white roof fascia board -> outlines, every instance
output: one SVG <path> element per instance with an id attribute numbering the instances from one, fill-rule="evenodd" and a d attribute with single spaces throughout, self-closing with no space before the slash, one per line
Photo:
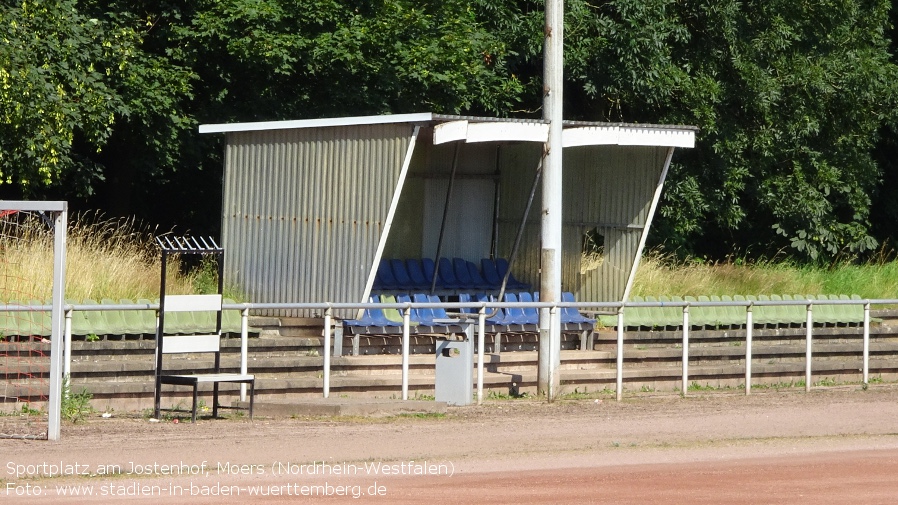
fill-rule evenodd
<path id="1" fill-rule="evenodd" d="M 621 132 L 620 145 L 653 146 L 678 147 L 693 148 L 695 143 L 695 135 L 693 131 L 688 131 L 658 128 L 645 128 L 621 127 Z"/>
<path id="2" fill-rule="evenodd" d="M 464 140 L 467 138 L 468 126 L 468 121 L 464 120 L 460 121 L 454 121 L 437 124 L 434 128 L 433 139 L 433 144 L 437 145 L 449 142 Z"/>
<path id="3" fill-rule="evenodd" d="M 563 147 L 572 147 L 594 145 L 618 145 L 620 136 L 620 128 L 616 126 L 608 127 L 580 127 L 563 129 L 562 136 L 562 143 Z"/>
<path id="4" fill-rule="evenodd" d="M 498 141 L 519 141 L 544 143 L 548 141 L 549 124 L 540 123 L 496 122 L 486 122 L 484 123 L 469 123 L 467 129 L 467 134 L 466 141 L 470 143 Z"/>
<path id="5" fill-rule="evenodd" d="M 417 113 L 413 114 L 400 114 L 330 118 L 299 120 L 222 124 L 199 125 L 199 133 L 222 133 L 255 131 L 285 129 L 365 125 L 410 122 L 427 122 L 433 119 L 433 113 Z"/>
<path id="6" fill-rule="evenodd" d="M 563 147 L 570 147 L 594 145 L 655 146 L 693 148 L 695 144 L 695 132 L 690 130 L 663 128 L 643 127 L 612 126 L 608 127 L 580 127 L 563 129 Z"/>

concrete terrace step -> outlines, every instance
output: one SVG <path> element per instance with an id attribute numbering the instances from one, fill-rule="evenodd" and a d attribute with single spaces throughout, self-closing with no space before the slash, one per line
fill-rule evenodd
<path id="1" fill-rule="evenodd" d="M 78 341 L 73 344 L 73 391 L 86 389 L 94 395 L 96 408 L 147 408 L 152 402 L 153 390 L 154 342 L 152 336 L 138 339 Z M 322 384 L 321 336 L 293 337 L 264 333 L 249 339 L 249 371 L 257 376 L 258 401 L 283 401 L 320 396 Z M 378 351 L 389 349 L 395 353 L 332 357 L 331 380 L 332 395 L 393 398 L 401 394 L 400 336 L 364 337 L 363 343 Z M 643 388 L 669 390 L 681 387 L 682 331 L 639 331 L 625 333 L 624 387 L 630 390 Z M 744 382 L 745 329 L 714 331 L 690 331 L 690 383 L 733 388 Z M 753 330 L 753 383 L 781 384 L 805 380 L 805 328 L 768 328 Z M 862 328 L 814 328 L 813 362 L 814 380 L 860 381 Z M 594 351 L 562 350 L 560 375 L 565 388 L 597 390 L 614 389 L 616 378 L 616 331 L 597 331 Z M 510 393 L 535 391 L 538 354 L 532 350 L 486 355 L 484 384 L 488 390 Z M 414 335 L 413 348 L 421 353 L 409 356 L 409 395 L 432 395 L 435 377 L 434 336 Z M 871 328 L 871 376 L 898 379 L 898 329 L 886 324 Z M 22 364 L 16 357 L 0 357 L 0 365 L 8 368 L 6 381 L 0 385 L 0 397 L 17 390 L 33 390 L 32 379 L 11 377 L 32 373 L 46 378 L 45 357 Z M 229 371 L 238 370 L 240 338 L 225 338 L 221 364 Z M 189 359 L 169 355 L 167 369 L 188 371 L 212 367 L 211 359 Z M 503 338 L 504 346 L 535 349 L 537 342 L 535 334 L 516 334 Z M 186 399 L 190 388 L 180 388 L 172 392 L 167 389 L 164 397 L 176 402 Z M 15 346 L 48 347 L 47 343 L 20 343 Z M 580 340 L 574 335 L 565 344 L 573 347 Z M 344 350 L 349 352 L 352 338 L 344 338 Z M 236 385 L 222 385 L 223 391 L 235 392 Z M 491 351 L 492 337 L 487 336 L 486 348 Z"/>
<path id="2" fill-rule="evenodd" d="M 85 388 L 93 394 L 96 405 L 129 403 L 146 409 L 152 401 L 153 387 L 152 381 L 139 382 L 81 382 L 73 384 L 74 391 Z M 401 377 L 397 375 L 371 375 L 367 376 L 332 376 L 330 382 L 331 394 L 366 397 L 397 398 L 401 392 Z M 256 385 L 256 401 L 287 400 L 294 398 L 313 398 L 322 395 L 323 379 L 319 377 L 286 377 L 282 378 L 258 378 Z M 653 390 L 671 390 L 681 388 L 682 376 L 680 369 L 674 367 L 628 368 L 624 374 L 624 387 L 631 390 L 647 386 Z M 704 387 L 736 387 L 744 384 L 744 368 L 712 366 L 690 366 L 689 383 Z M 578 388 L 595 391 L 614 388 L 617 373 L 613 370 L 568 370 L 561 370 L 561 382 L 564 389 Z M 534 370 L 519 373 L 498 372 L 485 372 L 484 385 L 486 390 L 514 394 L 535 391 L 537 377 Z M 799 383 L 804 380 L 805 366 L 799 363 L 770 365 L 753 364 L 753 385 Z M 813 379 L 819 381 L 860 382 L 860 360 L 841 362 L 813 362 Z M 410 397 L 433 394 L 435 377 L 431 375 L 412 374 L 409 378 Z M 893 360 L 872 359 L 870 363 L 872 375 L 891 378 L 898 378 L 898 364 Z M 189 397 L 189 388 L 165 388 L 164 397 L 168 402 Z M 225 397 L 237 395 L 238 385 L 221 384 L 221 390 Z M 211 385 L 200 389 L 206 395 L 211 389 Z"/>
<path id="3" fill-rule="evenodd" d="M 142 353 L 133 353 L 125 359 L 115 355 L 77 355 L 72 364 L 73 379 L 97 377 L 118 381 L 144 380 L 153 375 L 154 355 L 143 342 L 124 342 L 120 345 Z M 323 364 L 323 357 L 284 353 L 282 348 L 266 346 L 261 338 L 259 345 L 251 347 L 248 366 L 256 376 L 299 376 L 320 374 Z M 331 371 L 335 376 L 397 374 L 401 372 L 401 356 L 395 355 L 331 357 Z M 683 350 L 679 347 L 637 349 L 628 347 L 623 354 L 628 367 L 680 366 Z M 744 362 L 745 347 L 741 345 L 689 347 L 690 363 L 732 365 Z M 561 369 L 615 368 L 616 351 L 562 351 Z M 485 367 L 491 371 L 518 371 L 536 367 L 538 358 L 535 352 L 507 352 L 500 354 L 486 354 Z M 806 346 L 802 344 L 753 345 L 753 360 L 804 361 Z M 833 360 L 858 358 L 862 351 L 862 342 L 858 341 L 845 343 L 814 342 L 813 353 L 815 360 Z M 48 360 L 22 362 L 6 358 L 3 370 L 7 375 L 34 374 L 45 376 L 48 369 Z M 191 358 L 167 357 L 167 369 L 186 372 L 211 369 L 213 365 L 211 357 Z M 435 358 L 429 354 L 410 355 L 410 372 L 432 374 Z M 898 343 L 873 341 L 870 345 L 871 357 L 898 355 Z M 239 354 L 234 351 L 222 355 L 222 368 L 226 371 L 237 371 L 239 367 Z"/>
<path id="4" fill-rule="evenodd" d="M 625 333 L 624 342 L 627 346 L 637 346 L 671 347 L 682 343 L 683 333 L 678 330 L 657 331 L 629 331 Z M 744 329 L 714 331 L 710 330 L 691 330 L 689 336 L 690 347 L 719 346 L 731 343 L 745 342 L 747 333 Z M 753 342 L 765 344 L 786 344 L 806 341 L 806 328 L 780 328 L 778 329 L 753 329 Z M 813 328 L 812 337 L 815 341 L 839 341 L 846 342 L 861 341 L 863 334 L 863 328 Z M 898 342 L 898 331 L 890 326 L 879 326 L 870 328 L 871 340 Z M 613 331 L 603 330 L 595 332 L 595 347 L 602 349 L 616 347 L 617 333 Z"/>

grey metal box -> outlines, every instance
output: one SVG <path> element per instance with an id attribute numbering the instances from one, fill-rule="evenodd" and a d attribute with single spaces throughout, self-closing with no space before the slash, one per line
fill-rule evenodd
<path id="1" fill-rule="evenodd" d="M 472 404 L 473 388 L 473 339 L 468 338 L 460 341 L 438 340 L 436 346 L 435 399 L 439 402 L 445 402 L 449 405 L 463 406 Z"/>

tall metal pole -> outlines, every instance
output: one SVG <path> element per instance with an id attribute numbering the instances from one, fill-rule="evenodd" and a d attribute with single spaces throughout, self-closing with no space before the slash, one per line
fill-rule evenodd
<path id="1" fill-rule="evenodd" d="M 66 246 L 67 234 L 67 202 L 61 202 L 61 209 L 56 215 L 54 223 L 54 257 L 52 290 L 53 304 L 51 315 L 51 349 L 49 397 L 52 401 L 48 408 L 48 440 L 55 441 L 60 439 L 61 433 L 61 404 L 63 389 L 62 371 L 65 366 L 63 348 L 65 317 L 63 312 L 65 293 Z"/>
<path id="2" fill-rule="evenodd" d="M 563 0 L 546 0 L 545 15 L 544 70 L 544 89 L 543 118 L 549 121 L 549 138 L 546 146 L 545 171 L 542 180 L 542 197 L 540 301 L 561 302 L 562 220 L 562 132 L 563 110 Z M 554 313 L 548 308 L 540 309 L 539 337 L 539 359 L 537 385 L 539 392 L 546 395 L 548 401 L 554 401 L 559 392 L 560 380 L 560 321 L 550 321 L 560 317 L 559 312 Z"/>

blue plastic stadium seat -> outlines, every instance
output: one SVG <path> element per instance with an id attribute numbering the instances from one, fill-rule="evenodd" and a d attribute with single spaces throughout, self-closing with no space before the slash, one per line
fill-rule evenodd
<path id="1" fill-rule="evenodd" d="M 509 271 L 509 265 L 507 260 L 503 258 L 499 258 L 495 260 L 496 266 L 500 279 L 505 277 L 507 273 L 508 279 L 505 289 L 518 290 L 530 290 L 530 285 L 517 280 Z"/>
<path id="2" fill-rule="evenodd" d="M 436 307 L 431 309 L 434 317 L 434 319 L 450 319 L 446 311 L 443 307 Z M 427 300 L 431 303 L 439 303 L 441 302 L 440 298 L 436 295 L 429 295 Z"/>
<path id="3" fill-rule="evenodd" d="M 406 268 L 405 262 L 399 259 L 393 259 L 389 260 L 392 273 L 397 285 L 397 288 L 401 290 L 407 290 L 420 289 L 424 286 L 415 284 Z"/>
<path id="4" fill-rule="evenodd" d="M 588 318 L 582 315 L 576 308 L 570 307 L 562 308 L 561 316 L 562 322 L 570 323 L 594 325 L 596 321 L 595 319 Z M 574 294 L 571 292 L 562 292 L 562 302 L 568 302 L 572 303 L 576 301 Z"/>
<path id="5" fill-rule="evenodd" d="M 421 287 L 415 289 L 430 289 L 432 278 L 428 278 L 425 274 L 420 260 L 414 259 L 408 259 L 406 262 L 407 271 L 411 281 L 415 286 L 419 286 Z"/>
<path id="6" fill-rule="evenodd" d="M 489 289 L 498 288 L 498 285 L 496 286 L 491 285 L 481 274 L 475 263 L 470 261 L 465 261 L 466 266 L 474 289 Z"/>
<path id="7" fill-rule="evenodd" d="M 436 267 L 434 261 L 429 258 L 422 258 L 421 264 L 425 278 L 428 282 L 427 283 L 428 289 L 430 286 L 434 279 L 436 279 L 435 287 L 438 289 L 442 289 L 446 287 L 442 279 L 439 275 L 436 275 Z"/>
<path id="8" fill-rule="evenodd" d="M 535 324 L 530 322 L 522 307 L 510 307 L 505 309 L 505 315 L 504 324 L 508 325 L 519 326 L 522 331 L 526 331 L 526 326 Z M 520 302 L 517 294 L 513 293 L 505 293 L 503 302 L 514 303 Z"/>
<path id="9" fill-rule="evenodd" d="M 486 258 L 481 259 L 481 267 L 483 276 L 492 289 L 498 289 L 501 287 L 502 279 L 499 275 L 495 262 L 492 259 Z"/>
<path id="10" fill-rule="evenodd" d="M 463 287 L 459 281 L 455 276 L 454 269 L 451 262 L 448 258 L 440 258 L 438 265 L 439 276 L 442 279 L 443 287 L 447 289 L 457 289 Z"/>
<path id="11" fill-rule="evenodd" d="M 418 321 L 424 325 L 433 326 L 434 322 L 433 320 L 435 316 L 433 308 L 415 308 L 417 322 Z M 416 293 L 411 296 L 414 303 L 429 303 L 430 301 L 427 294 L 422 293 Z"/>
<path id="12" fill-rule="evenodd" d="M 539 324 L 539 311 L 534 307 L 523 307 L 521 309 L 524 315 L 524 324 Z M 520 292 L 518 295 L 519 301 L 527 303 L 534 301 L 534 297 L 528 292 Z"/>
<path id="13" fill-rule="evenodd" d="M 464 259 L 458 258 L 452 258 L 452 264 L 453 272 L 458 283 L 460 289 L 474 289 L 475 287 L 466 263 Z"/>
<path id="14" fill-rule="evenodd" d="M 397 327 L 402 325 L 401 321 L 398 322 L 387 318 L 382 310 L 378 308 L 372 308 L 370 309 L 364 309 L 361 319 L 349 319 L 343 321 L 344 325 L 352 327 L 367 327 L 373 330 L 376 327 L 384 328 L 393 327 Z M 369 303 L 380 303 L 380 297 L 373 295 L 369 299 Z"/>
<path id="15" fill-rule="evenodd" d="M 470 293 L 463 292 L 458 295 L 458 301 L 461 303 L 467 303 L 475 301 L 474 295 Z M 464 307 L 459 310 L 463 313 L 472 314 L 476 314 L 480 311 L 478 309 L 471 307 Z"/>
<path id="16" fill-rule="evenodd" d="M 393 273 L 390 261 L 386 259 L 381 259 L 376 275 L 375 285 L 378 286 L 377 289 L 388 290 L 393 290 L 401 288 L 398 282 Z"/>

